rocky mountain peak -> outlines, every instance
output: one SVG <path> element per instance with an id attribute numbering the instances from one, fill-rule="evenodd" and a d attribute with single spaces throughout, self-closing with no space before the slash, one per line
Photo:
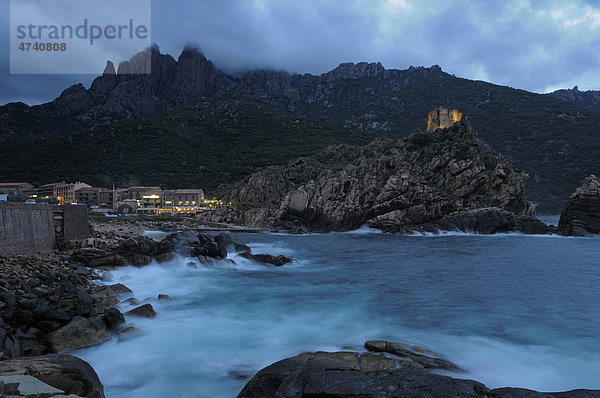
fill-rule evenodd
<path id="1" fill-rule="evenodd" d="M 581 106 L 589 109 L 595 112 L 600 114 L 600 91 L 588 90 L 590 91 L 580 91 L 576 84 L 572 89 L 565 89 L 557 90 L 547 95 L 566 101 L 574 103 Z"/>
<path id="2" fill-rule="evenodd" d="M 151 65 L 152 51 L 150 47 L 145 50 L 136 54 L 128 61 L 124 61 L 120 63 L 118 69 L 117 73 L 120 75 L 125 74 L 151 74 Z"/>
<path id="3" fill-rule="evenodd" d="M 103 75 L 115 75 L 116 73 L 114 65 L 109 59 L 107 62 L 107 64 L 103 73 Z"/>
<path id="4" fill-rule="evenodd" d="M 329 81 L 355 79 L 365 77 L 381 77 L 384 75 L 385 69 L 380 62 L 374 63 L 361 62 L 356 64 L 351 62 L 347 63 L 342 63 L 337 67 L 331 71 L 320 75 Z"/>

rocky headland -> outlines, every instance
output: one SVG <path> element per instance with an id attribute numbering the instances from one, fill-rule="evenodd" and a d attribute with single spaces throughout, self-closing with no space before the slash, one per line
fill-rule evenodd
<path id="1" fill-rule="evenodd" d="M 529 398 L 552 397 L 587 398 L 600 397 L 600 390 L 576 390 L 564 392 L 543 393 L 526 389 L 510 387 L 491 389 L 476 381 L 456 378 L 440 374 L 441 371 L 450 372 L 453 376 L 460 375 L 461 369 L 455 364 L 444 358 L 439 354 L 422 347 L 393 342 L 377 340 L 365 342 L 366 351 L 320 352 L 305 353 L 274 363 L 261 370 L 250 380 L 239 394 L 237 398 L 299 398 L 318 397 L 341 398 L 358 397 L 365 398 L 420 397 L 470 397 L 489 398 L 512 397 Z"/>
<path id="2" fill-rule="evenodd" d="M 226 201 L 234 202 L 236 208 L 225 209 L 200 216 L 200 221 L 232 223 L 252 227 L 270 228 L 294 232 L 321 232 L 353 230 L 364 225 L 385 231 L 405 233 L 444 230 L 483 233 L 518 231 L 529 233 L 546 233 L 547 227 L 535 218 L 533 209 L 524 196 L 524 189 L 528 176 L 513 166 L 511 159 L 498 153 L 477 139 L 477 134 L 470 125 L 461 122 L 451 127 L 434 133 L 418 132 L 401 140 L 379 139 L 364 147 L 341 145 L 328 148 L 317 157 L 294 159 L 287 166 L 270 167 L 253 174 L 237 184 L 220 187 Z"/>
<path id="3" fill-rule="evenodd" d="M 562 235 L 571 236 L 588 236 L 600 234 L 600 179 L 593 174 L 583 180 L 580 186 L 565 203 L 559 221 L 558 229 Z"/>

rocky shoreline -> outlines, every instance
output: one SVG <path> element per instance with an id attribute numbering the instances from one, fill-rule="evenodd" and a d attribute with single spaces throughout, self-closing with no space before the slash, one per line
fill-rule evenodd
<path id="1" fill-rule="evenodd" d="M 103 387 L 96 373 L 87 363 L 64 352 L 101 343 L 116 335 L 121 339 L 133 338 L 143 332 L 126 323 L 128 317 L 154 317 L 156 312 L 151 303 L 131 297 L 131 290 L 119 283 L 109 285 L 111 268 L 129 265 L 141 267 L 153 262 L 164 263 L 172 261 L 177 255 L 195 259 L 188 267 L 210 267 L 217 260 L 234 261 L 226 258 L 228 252 L 235 252 L 244 258 L 271 266 L 281 266 L 294 260 L 283 256 L 252 252 L 251 248 L 226 233 L 198 233 L 196 229 L 207 224 L 200 216 L 200 220 L 189 220 L 183 225 L 173 222 L 124 221 L 96 224 L 93 237 L 85 240 L 61 242 L 56 255 L 0 257 L 0 395 L 36 397 L 104 397 Z M 557 233 L 564 235 L 587 236 L 598 233 L 599 181 L 594 175 L 586 179 L 565 205 L 558 228 L 546 225 L 532 216 L 520 215 L 498 207 L 479 208 L 452 212 L 434 220 L 419 224 L 401 223 L 389 219 L 389 214 L 371 219 L 366 225 L 397 233 L 438 233 L 442 231 L 458 231 L 491 234 L 501 232 L 516 232 L 536 234 Z M 383 357 L 360 353 L 322 353 L 304 354 L 280 362 L 291 363 L 296 371 L 310 363 L 309 374 L 301 384 L 316 387 L 310 377 L 330 378 L 328 368 L 318 368 L 333 361 L 341 367 L 339 387 L 351 382 L 343 372 L 360 370 L 365 385 L 383 387 L 379 384 L 417 383 L 458 389 L 442 391 L 462 396 L 502 397 L 507 396 L 600 397 L 598 391 L 583 391 L 543 394 L 526 390 L 512 389 L 490 390 L 480 383 L 450 378 L 429 373 L 430 369 L 404 352 L 401 360 L 395 359 L 393 370 L 388 357 L 402 351 L 390 352 L 390 347 L 401 347 L 396 343 L 367 343 L 368 350 L 385 353 Z M 252 379 L 239 397 L 311 396 L 322 393 L 313 392 L 302 395 L 278 395 L 279 387 L 256 395 L 253 389 L 272 368 L 268 367 Z M 326 383 L 319 382 L 326 396 L 395 396 L 367 390 L 345 394 L 329 391 Z M 163 239 L 157 240 L 139 234 L 147 230 L 159 230 L 165 233 Z M 293 380 L 278 370 L 282 385 L 291 385 L 298 382 L 296 372 Z M 117 306 L 123 302 L 134 307 L 123 315 Z M 157 300 L 170 300 L 169 296 L 157 291 Z M 433 387 L 426 393 L 435 395 L 442 392 Z M 415 390 L 399 390 L 414 395 Z M 291 232 L 309 232 L 294 228 Z"/>
<path id="2" fill-rule="evenodd" d="M 217 260 L 225 260 L 228 251 L 242 253 L 246 258 L 271 266 L 280 266 L 293 260 L 286 257 L 252 252 L 248 246 L 223 233 L 212 236 L 191 231 L 175 232 L 158 241 L 140 235 L 130 229 L 125 232 L 118 225 L 96 230 L 92 239 L 61 242 L 57 253 L 41 256 L 0 256 L 0 396 L 22 397 L 83 397 L 104 398 L 103 387 L 96 373 L 86 362 L 64 353 L 105 342 L 115 335 L 121 340 L 135 337 L 143 332 L 125 322 L 133 317 L 154 317 L 156 312 L 151 303 L 136 299 L 128 287 L 120 283 L 110 284 L 111 277 L 110 270 L 116 267 L 130 265 L 141 267 L 154 261 L 161 263 L 171 261 L 178 255 L 197 259 L 187 265 L 209 267 Z M 121 303 L 134 307 L 124 314 L 118 308 Z M 157 291 L 156 301 L 172 299 L 167 295 Z"/>

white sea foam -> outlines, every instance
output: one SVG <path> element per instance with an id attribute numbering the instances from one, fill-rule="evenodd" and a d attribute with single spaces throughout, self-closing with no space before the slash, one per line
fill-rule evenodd
<path id="1" fill-rule="evenodd" d="M 472 334 L 467 309 L 440 306 L 440 311 L 454 311 L 452 319 L 464 322 L 463 333 L 450 333 L 444 327 L 419 329 L 398 319 L 396 314 L 374 315 L 373 298 L 381 296 L 377 304 L 391 300 L 377 278 L 377 269 L 361 275 L 373 277 L 373 291 L 367 294 L 366 287 L 353 287 L 354 279 L 349 277 L 344 267 L 350 257 L 336 259 L 350 249 L 336 250 L 332 244 L 342 241 L 350 248 L 359 249 L 365 239 L 364 253 L 371 251 L 372 238 L 340 234 L 336 236 L 305 238 L 264 234 L 244 236 L 255 253 L 283 254 L 297 259 L 294 263 L 278 267 L 260 264 L 231 253 L 227 257 L 238 265 L 225 260 L 215 262 L 211 267 L 202 266 L 196 259 L 179 257 L 162 264 L 153 263 L 145 267 L 123 267 L 113 270 L 113 283 L 122 282 L 131 288 L 138 300 L 148 299 L 158 313 L 154 319 L 128 317 L 127 321 L 143 331 L 145 335 L 121 342 L 115 337 L 103 345 L 78 351 L 77 355 L 90 362 L 100 375 L 110 398 L 195 397 L 232 397 L 239 392 L 247 380 L 233 377 L 242 374 L 250 376 L 266 365 L 304 351 L 362 349 L 362 344 L 368 339 L 385 339 L 422 345 L 440 352 L 467 371 L 453 376 L 478 380 L 490 387 L 515 386 L 547 391 L 567 390 L 577 388 L 600 389 L 600 350 L 592 352 L 577 339 L 566 345 L 560 335 L 553 339 L 545 335 L 546 346 L 531 344 L 540 338 L 537 331 L 526 332 L 518 322 L 507 326 L 519 330 L 519 340 L 509 333 L 503 338 Z M 417 297 L 416 318 L 427 316 L 426 307 L 437 303 L 438 287 Z M 503 239 L 518 239 L 527 235 L 504 234 L 496 237 Z M 174 301 L 157 301 L 158 293 L 170 295 Z M 392 236 L 384 235 L 382 241 L 398 245 Z M 415 306 L 406 298 L 398 302 L 398 306 Z M 435 253 L 437 245 L 422 243 Z M 400 285 L 401 279 L 395 289 L 400 291 L 410 285 Z M 486 235 L 468 235 L 487 240 Z M 373 263 L 364 263 L 364 268 L 374 267 Z M 579 245 L 587 241 L 567 241 Z M 124 304 L 123 312 L 132 307 Z M 192 261 L 197 268 L 187 266 Z"/>

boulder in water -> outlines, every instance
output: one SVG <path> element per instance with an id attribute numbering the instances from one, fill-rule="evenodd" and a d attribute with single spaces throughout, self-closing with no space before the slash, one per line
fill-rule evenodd
<path id="1" fill-rule="evenodd" d="M 125 315 L 133 316 L 144 317 L 148 318 L 156 316 L 156 313 L 151 304 L 147 303 L 147 304 L 142 305 L 131 310 L 126 312 Z"/>
<path id="2" fill-rule="evenodd" d="M 600 234 L 600 179 L 593 175 L 583 179 L 580 187 L 572 195 L 570 199 L 565 202 L 560 218 L 558 228 L 562 235 L 571 236 L 588 236 Z"/>
<path id="3" fill-rule="evenodd" d="M 259 262 L 271 264 L 277 266 L 281 266 L 286 263 L 289 263 L 293 261 L 292 259 L 283 255 L 274 256 L 269 254 L 253 254 L 249 252 L 244 252 L 239 255 L 242 257 Z"/>

